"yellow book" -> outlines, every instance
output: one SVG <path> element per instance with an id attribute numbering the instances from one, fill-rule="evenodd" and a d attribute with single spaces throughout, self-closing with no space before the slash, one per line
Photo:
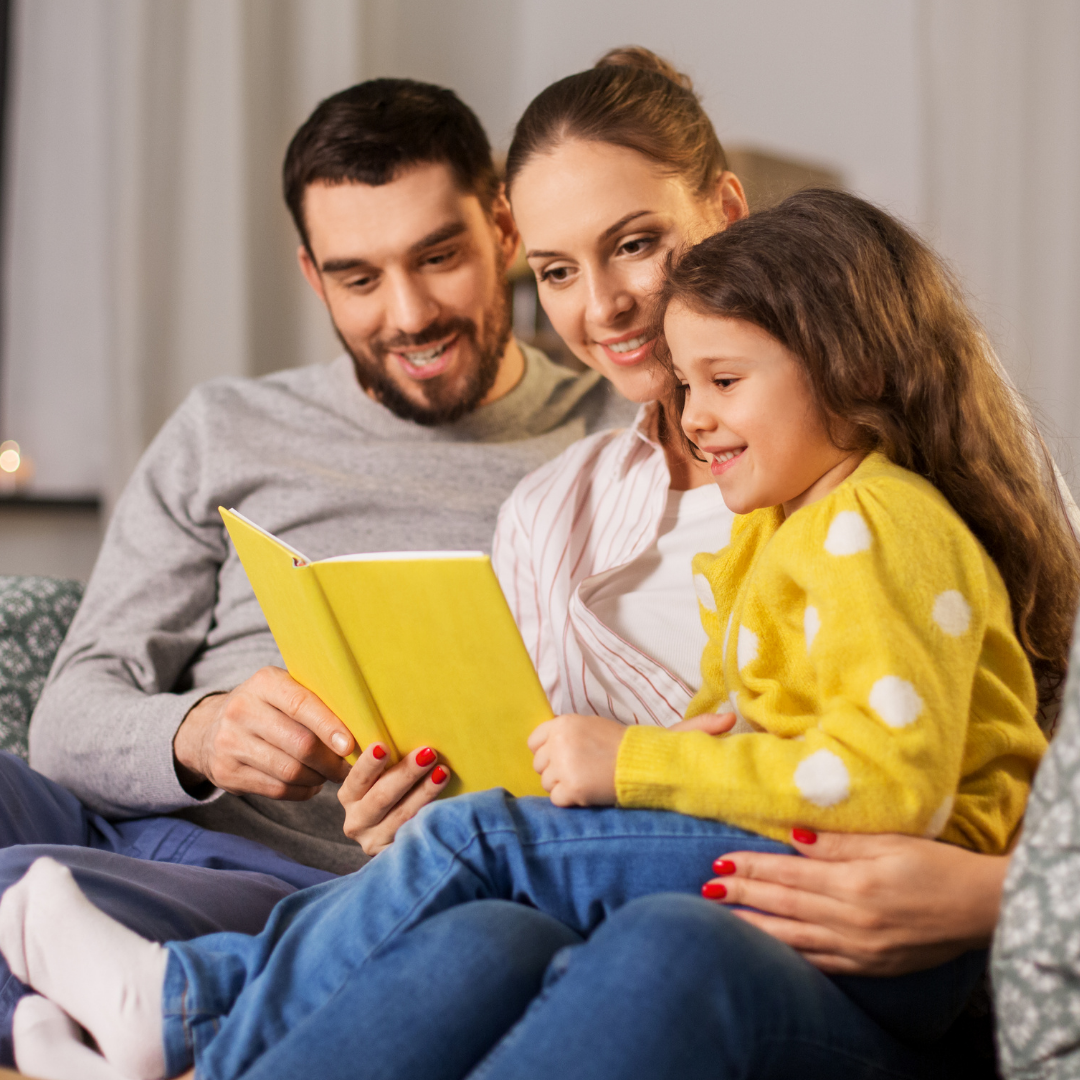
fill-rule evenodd
<path id="1" fill-rule="evenodd" d="M 413 552 L 357 554 L 313 562 L 232 509 L 220 512 L 291 677 L 314 693 L 342 720 L 362 747 L 378 739 L 396 760 L 418 746 L 432 745 L 451 770 L 450 793 L 502 787 L 517 795 L 544 795 L 525 741 L 534 728 L 553 714 L 487 556 L 477 552 Z"/>

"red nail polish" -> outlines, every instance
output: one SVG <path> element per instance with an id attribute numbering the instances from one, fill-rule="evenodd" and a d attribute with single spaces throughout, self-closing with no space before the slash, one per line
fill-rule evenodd
<path id="1" fill-rule="evenodd" d="M 418 766 L 425 767 L 435 761 L 437 756 L 433 749 L 425 747 L 418 752 L 415 759 Z"/>
<path id="2" fill-rule="evenodd" d="M 792 828 L 792 837 L 796 842 L 807 845 L 816 843 L 817 835 L 814 831 L 803 828 Z"/>
<path id="3" fill-rule="evenodd" d="M 723 883 L 710 881 L 705 883 L 702 887 L 702 896 L 707 899 L 714 900 L 724 899 L 727 895 L 727 889 Z"/>
<path id="4" fill-rule="evenodd" d="M 721 876 L 736 873 L 736 865 L 731 861 L 723 858 L 719 858 L 714 861 L 713 866 L 714 873 Z"/>
<path id="5" fill-rule="evenodd" d="M 440 765 L 435 768 L 430 775 L 432 782 L 437 785 L 442 784 L 448 776 L 448 773 L 446 769 Z"/>
<path id="6" fill-rule="evenodd" d="M 372 756 L 377 760 L 381 760 L 385 758 L 387 753 L 385 749 L 380 745 L 375 745 L 372 750 Z"/>

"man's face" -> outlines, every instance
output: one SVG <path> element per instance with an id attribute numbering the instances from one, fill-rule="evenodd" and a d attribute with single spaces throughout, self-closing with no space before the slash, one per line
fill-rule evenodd
<path id="1" fill-rule="evenodd" d="M 482 403 L 495 382 L 511 331 L 504 270 L 516 247 L 518 238 L 504 200 L 499 200 L 488 215 L 475 195 L 462 193 L 445 163 L 412 166 L 383 186 L 314 183 L 306 189 L 304 207 L 312 255 L 300 248 L 300 264 L 309 282 L 325 302 L 339 337 L 354 360 L 359 380 L 371 396 L 403 418 L 429 425 L 451 421 Z"/>

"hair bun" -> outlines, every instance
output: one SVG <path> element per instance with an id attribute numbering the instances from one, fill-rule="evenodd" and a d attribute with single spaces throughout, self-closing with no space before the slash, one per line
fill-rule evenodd
<path id="1" fill-rule="evenodd" d="M 669 62 L 645 47 L 639 46 L 624 46 L 614 48 L 605 53 L 595 64 L 594 68 L 618 66 L 628 67 L 660 74 L 684 89 L 694 92 L 693 83 L 689 76 L 680 72 Z"/>

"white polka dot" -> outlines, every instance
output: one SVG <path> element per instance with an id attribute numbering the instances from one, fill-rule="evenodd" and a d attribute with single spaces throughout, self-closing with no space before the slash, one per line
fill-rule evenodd
<path id="1" fill-rule="evenodd" d="M 955 795 L 949 794 L 932 816 L 923 835 L 929 839 L 937 839 L 944 831 L 951 817 L 955 799 Z"/>
<path id="2" fill-rule="evenodd" d="M 958 637 L 968 630 L 971 619 L 971 608 L 961 593 L 956 590 L 948 590 L 939 595 L 934 602 L 932 618 L 942 631 L 951 636 Z"/>
<path id="3" fill-rule="evenodd" d="M 696 594 L 702 606 L 712 613 L 716 613 L 717 609 L 715 598 L 711 586 L 703 573 L 696 573 L 693 580 Z"/>
<path id="4" fill-rule="evenodd" d="M 722 649 L 722 663 L 726 663 L 726 652 L 730 635 L 734 612 L 733 611 L 729 613 L 729 618 L 726 625 L 724 633 Z"/>
<path id="5" fill-rule="evenodd" d="M 894 728 L 906 727 L 917 719 L 923 708 L 923 702 L 912 684 L 908 681 L 890 674 L 878 680 L 871 689 L 869 696 L 869 704 L 887 725 Z"/>
<path id="6" fill-rule="evenodd" d="M 834 518 L 829 528 L 824 547 L 827 552 L 835 556 L 843 556 L 855 554 L 870 548 L 872 540 L 868 526 L 861 515 L 854 511 L 841 511 Z"/>
<path id="7" fill-rule="evenodd" d="M 804 615 L 804 632 L 807 652 L 809 653 L 813 643 L 821 624 L 819 615 L 817 609 L 809 605 L 805 608 Z"/>
<path id="8" fill-rule="evenodd" d="M 758 658 L 758 639 L 756 634 L 744 626 L 740 625 L 738 634 L 737 653 L 738 668 L 741 672 L 747 665 Z"/>
<path id="9" fill-rule="evenodd" d="M 834 806 L 847 798 L 850 792 L 850 779 L 848 771 L 842 760 L 834 753 L 823 749 L 812 754 L 797 765 L 794 775 L 794 781 L 799 792 L 808 801 L 822 808 Z"/>

